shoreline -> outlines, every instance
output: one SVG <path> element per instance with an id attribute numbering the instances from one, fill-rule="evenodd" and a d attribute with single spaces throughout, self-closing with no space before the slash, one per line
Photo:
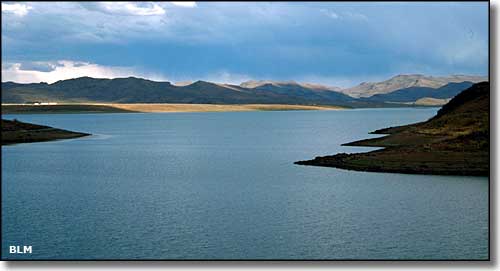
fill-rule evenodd
<path id="1" fill-rule="evenodd" d="M 187 104 L 165 103 L 151 104 L 153 103 L 135 103 L 131 104 L 113 103 L 60 103 L 62 104 L 50 105 L 9 104 L 2 104 L 2 114 L 43 114 L 66 113 L 76 113 L 80 114 L 89 113 L 166 113 L 189 112 L 238 112 L 261 111 L 282 111 L 305 110 L 344 110 L 349 108 L 337 106 L 307 105 L 273 104 Z"/>
<path id="2" fill-rule="evenodd" d="M 340 153 L 328 156 L 316 157 L 312 160 L 298 161 L 293 163 L 300 165 L 331 167 L 356 171 L 440 175 L 481 176 L 489 176 L 489 142 L 490 138 L 489 127 L 489 83 L 481 83 L 475 85 L 459 94 L 439 110 L 436 115 L 427 121 L 400 126 L 380 129 L 370 133 L 386 135 L 385 136 L 346 143 L 341 145 L 349 146 L 382 147 L 382 149 L 361 153 Z"/>
<path id="3" fill-rule="evenodd" d="M 297 165 L 328 167 L 364 172 L 394 173 L 407 174 L 460 176 L 479 176 L 483 177 L 489 175 L 489 163 L 487 151 L 466 146 L 462 140 L 469 142 L 475 145 L 481 140 L 467 135 L 463 139 L 452 138 L 441 135 L 430 135 L 419 132 L 416 128 L 426 123 L 417 123 L 409 125 L 381 129 L 370 133 L 384 135 L 380 137 L 360 140 L 342 144 L 342 146 L 371 147 L 378 147 L 382 149 L 358 153 L 338 153 L 334 155 L 318 156 L 313 159 L 293 162 Z"/>

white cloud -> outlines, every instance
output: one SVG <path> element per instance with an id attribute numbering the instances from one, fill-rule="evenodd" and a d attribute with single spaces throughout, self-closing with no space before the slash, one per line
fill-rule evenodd
<path id="1" fill-rule="evenodd" d="M 59 60 L 61 61 L 45 62 L 28 62 L 32 64 L 36 64 L 36 66 L 27 65 L 24 63 L 2 63 L 2 81 L 12 81 L 20 83 L 33 83 L 44 82 L 51 83 L 62 80 L 87 76 L 97 78 L 113 78 L 134 76 L 159 81 L 166 81 L 167 79 L 161 75 L 157 74 L 140 71 L 136 68 L 132 67 L 106 66 L 91 63 L 65 60 Z M 50 67 L 50 69 L 40 69 L 40 67 Z"/>
<path id="2" fill-rule="evenodd" d="M 338 13 L 331 10 L 325 9 L 321 9 L 320 12 L 321 12 L 328 17 L 336 20 L 339 19 L 345 20 L 360 21 L 368 21 L 368 17 L 365 15 L 361 13 L 351 12 L 349 11 Z"/>
<path id="3" fill-rule="evenodd" d="M 373 82 L 382 81 L 395 75 L 391 73 L 384 73 L 382 74 L 376 74 L 370 75 L 364 74 L 348 76 L 350 75 L 343 76 L 333 75 L 330 76 L 326 75 L 308 75 L 298 76 L 294 77 L 297 82 L 305 82 L 323 85 L 333 87 L 338 87 L 343 89 L 353 87 L 363 82 Z"/>
<path id="4" fill-rule="evenodd" d="M 176 85 L 185 85 L 200 80 L 205 81 L 222 84 L 231 84 L 238 85 L 243 82 L 252 80 L 256 79 L 248 75 L 244 74 L 233 73 L 225 70 L 219 70 L 219 71 L 207 73 L 196 76 L 188 75 L 179 75 L 174 78 L 170 78 L 175 82 Z"/>
<path id="5" fill-rule="evenodd" d="M 356 20 L 364 21 L 368 21 L 368 17 L 365 15 L 361 13 L 347 12 L 346 11 L 345 16 L 346 16 L 351 19 Z"/>
<path id="6" fill-rule="evenodd" d="M 243 82 L 251 80 L 254 80 L 254 78 L 244 74 L 231 73 L 227 71 L 223 70 L 203 76 L 200 77 L 200 80 L 208 81 L 217 83 L 232 84 L 238 85 Z M 191 80 L 194 81 L 196 80 Z"/>
<path id="7" fill-rule="evenodd" d="M 437 56 L 443 58 L 444 61 L 450 65 L 456 65 L 460 66 L 465 65 L 488 65 L 488 52 L 487 41 L 476 39 L 463 39 L 458 42 L 439 46 L 436 48 Z"/>
<path id="8" fill-rule="evenodd" d="M 320 9 L 322 10 L 319 10 L 327 16 L 333 19 L 338 19 L 341 17 L 338 14 L 333 11 L 330 11 L 326 9 Z"/>
<path id="9" fill-rule="evenodd" d="M 28 14 L 29 10 L 33 9 L 32 8 L 32 7 L 25 4 L 14 4 L 2 3 L 1 5 L 2 13 L 11 13 L 20 17 L 22 17 Z"/>
<path id="10" fill-rule="evenodd" d="M 192 2 L 183 1 L 179 2 L 169 2 L 172 4 L 176 6 L 192 8 L 197 6 L 196 2 Z"/>
<path id="11" fill-rule="evenodd" d="M 166 12 L 164 8 L 157 3 L 149 2 L 98 2 L 96 3 L 84 3 L 83 6 L 91 10 L 98 11 L 110 14 L 119 15 L 146 16 L 164 15 Z"/>

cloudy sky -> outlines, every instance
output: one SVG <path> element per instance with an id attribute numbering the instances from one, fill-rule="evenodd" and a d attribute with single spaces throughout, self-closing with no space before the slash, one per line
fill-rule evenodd
<path id="1" fill-rule="evenodd" d="M 365 81 L 382 80 L 397 74 L 420 73 L 431 75 L 466 74 L 488 75 L 488 3 L 446 2 L 400 3 L 322 2 L 312 3 L 260 2 L 256 3 L 156 2 L 80 2 L 46 2 L 42 3 L 20 2 L 2 2 L 2 81 L 31 82 L 54 82 L 58 80 L 84 76 L 107 78 L 134 76 L 158 80 L 178 81 L 207 80 L 218 82 L 239 83 L 249 79 L 291 80 L 347 87 Z"/>

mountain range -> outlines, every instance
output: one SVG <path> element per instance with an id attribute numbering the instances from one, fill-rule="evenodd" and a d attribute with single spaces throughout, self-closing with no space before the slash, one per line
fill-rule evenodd
<path id="1" fill-rule="evenodd" d="M 351 107 L 373 107 L 396 106 L 414 104 L 418 101 L 431 100 L 435 103 L 451 98 L 474 83 L 487 80 L 487 77 L 458 75 L 446 77 L 435 77 L 419 75 L 399 75 L 385 81 L 377 83 L 363 83 L 353 88 L 346 89 L 307 83 L 268 81 L 250 81 L 244 82 L 239 85 L 214 83 L 205 81 L 199 81 L 177 85 L 166 82 L 158 82 L 134 77 L 110 79 L 100 79 L 85 77 L 58 81 L 52 84 L 42 83 L 35 83 L 23 84 L 11 82 L 2 82 L 2 103 L 62 102 L 80 103 L 84 102 L 121 103 L 189 103 L 212 104 L 292 104 L 315 105 L 335 105 Z M 361 93 L 362 88 L 367 92 Z"/>
<path id="2" fill-rule="evenodd" d="M 468 81 L 457 83 L 449 83 L 439 88 L 423 87 L 416 86 L 407 88 L 400 89 L 395 91 L 383 94 L 376 94 L 367 98 L 360 98 L 361 100 L 372 101 L 399 103 L 406 103 L 418 101 L 419 99 L 426 98 L 443 99 L 447 99 L 451 98 L 455 96 L 463 90 L 470 87 L 475 83 Z"/>
<path id="3" fill-rule="evenodd" d="M 411 74 L 409 75 L 398 75 L 381 82 L 364 82 L 354 87 L 343 89 L 342 92 L 353 97 L 369 97 L 378 94 L 383 94 L 406 88 L 415 87 L 419 87 L 438 88 L 444 86 L 449 83 L 458 83 L 466 81 L 476 83 L 488 80 L 486 76 L 458 75 L 443 76 L 441 77 L 428 76 L 419 74 Z"/>

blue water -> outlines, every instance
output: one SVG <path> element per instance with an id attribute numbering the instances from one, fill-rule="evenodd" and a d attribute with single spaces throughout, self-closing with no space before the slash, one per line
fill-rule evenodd
<path id="1" fill-rule="evenodd" d="M 209 113 L 6 115 L 2 117 L 94 134 L 87 138 L 6 146 L 2 147 L 2 254 L 3 258 L 45 259 L 487 259 L 488 252 L 488 178 L 474 177 L 431 176 L 359 172 L 328 168 L 293 165 L 294 161 L 341 152 L 362 152 L 372 148 L 342 147 L 341 143 L 371 137 L 368 132 L 381 128 L 426 120 L 437 112 L 435 108 L 422 109 L 375 109 L 332 111 L 246 112 Z M 9 245 L 32 245 L 33 254 L 9 254 Z"/>

